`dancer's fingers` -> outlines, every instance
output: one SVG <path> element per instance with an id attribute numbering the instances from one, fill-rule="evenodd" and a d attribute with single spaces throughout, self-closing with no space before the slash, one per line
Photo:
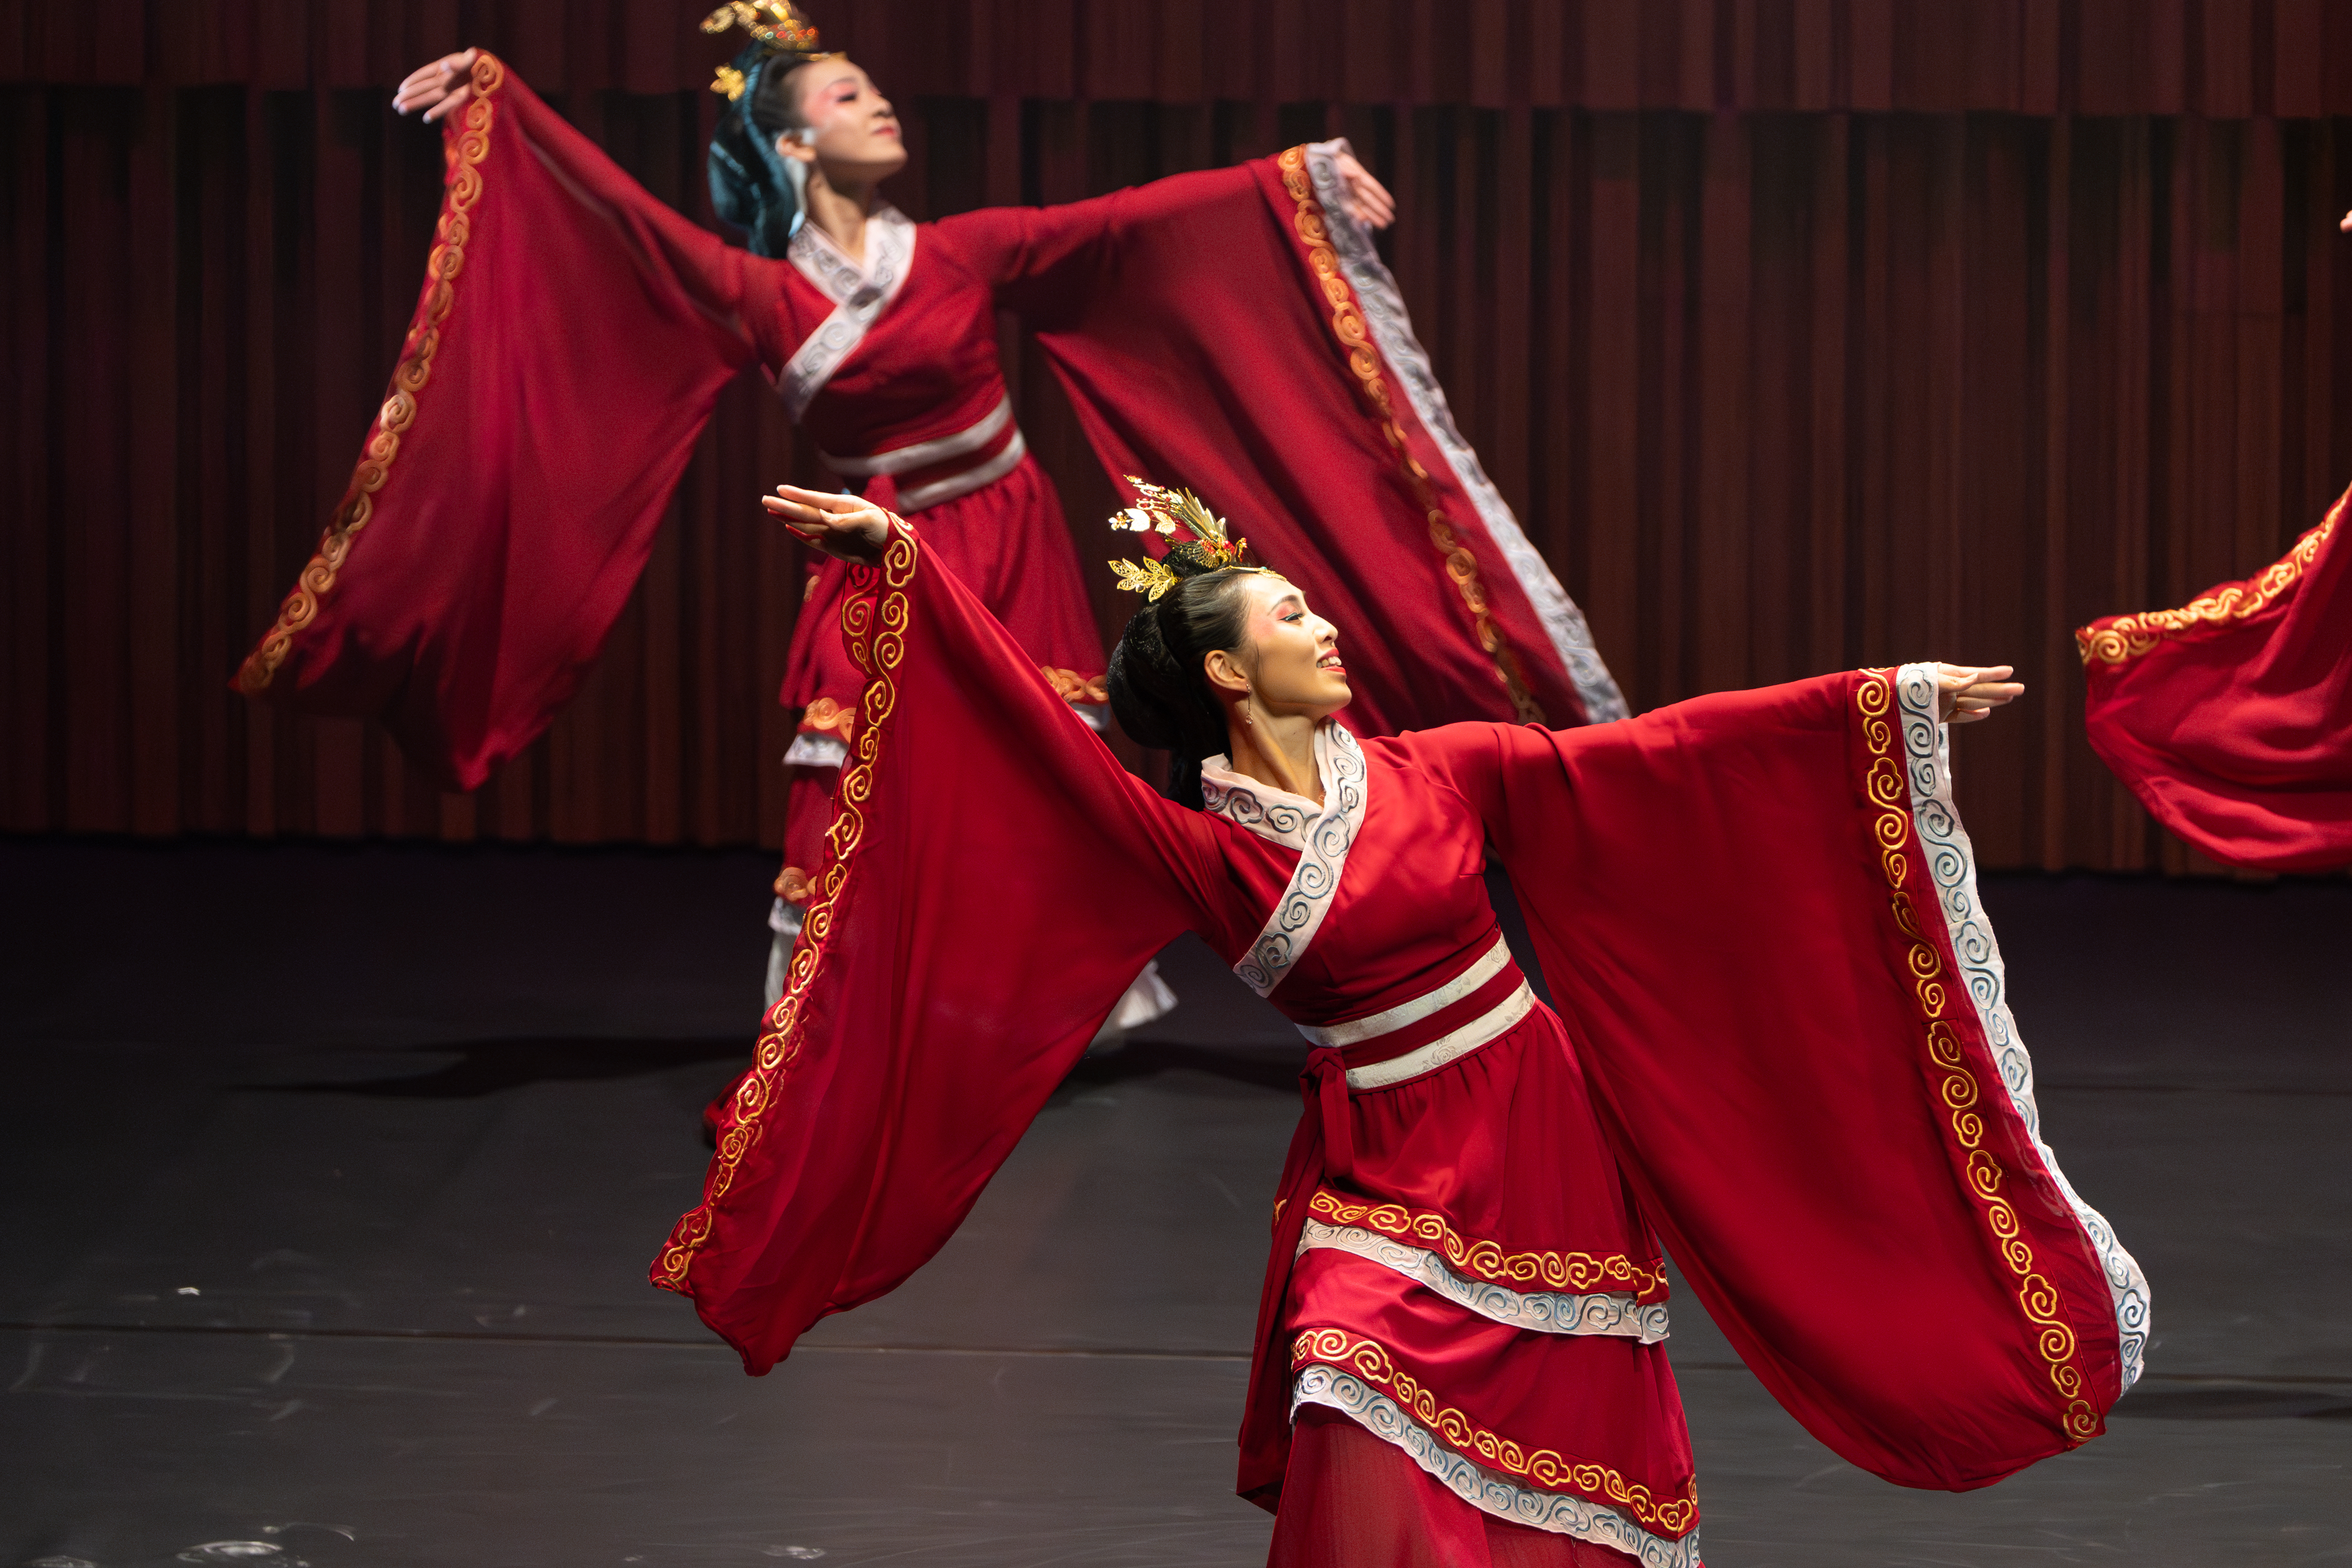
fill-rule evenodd
<path id="1" fill-rule="evenodd" d="M 420 103 L 436 104 L 458 80 L 460 73 L 469 70 L 478 54 L 478 50 L 469 49 L 444 57 L 415 70 L 400 83 L 395 91 L 394 108 L 404 114 Z"/>
<path id="2" fill-rule="evenodd" d="M 773 496 L 762 496 L 760 502 L 771 514 L 783 520 L 797 532 L 824 532 L 830 515 L 803 504 Z"/>
<path id="3" fill-rule="evenodd" d="M 843 514 L 863 509 L 869 505 L 864 497 L 845 492 L 814 490 L 786 484 L 776 486 L 777 496 L 827 513 Z"/>

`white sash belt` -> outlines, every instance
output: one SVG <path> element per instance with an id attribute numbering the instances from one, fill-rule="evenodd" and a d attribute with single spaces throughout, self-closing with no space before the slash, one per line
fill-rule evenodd
<path id="1" fill-rule="evenodd" d="M 898 490 L 898 512 L 906 515 L 976 490 L 1010 473 L 1020 463 L 1026 451 L 1024 437 L 1016 426 L 1005 446 L 992 457 L 976 466 L 931 482 Z"/>
<path id="2" fill-rule="evenodd" d="M 1506 938 L 1498 933 L 1491 946 L 1464 972 L 1433 990 L 1367 1018 L 1328 1026 L 1297 1025 L 1302 1035 L 1317 1046 L 1343 1050 L 1403 1030 L 1474 994 L 1504 971 L 1512 962 Z M 1359 1091 L 1388 1086 L 1431 1071 L 1509 1031 L 1533 1009 L 1534 996 L 1525 979 L 1495 1007 L 1444 1035 L 1398 1057 L 1349 1069 L 1346 1075 L 1349 1088 Z"/>
<path id="3" fill-rule="evenodd" d="M 849 477 L 900 473 L 926 466 L 984 447 L 1013 418 L 1009 397 L 1003 398 L 976 423 L 960 432 L 866 456 L 843 456 L 819 452 L 824 463 L 835 473 Z"/>
<path id="4" fill-rule="evenodd" d="M 1342 1049 L 1407 1027 L 1467 996 L 1490 980 L 1511 962 L 1507 939 L 1498 933 L 1490 947 L 1473 965 L 1455 978 L 1425 994 L 1364 1019 L 1327 1026 L 1297 1025 L 1302 1034 L 1314 1044 Z"/>
<path id="5" fill-rule="evenodd" d="M 1496 1008 L 1444 1036 L 1402 1056 L 1346 1071 L 1349 1089 L 1358 1091 L 1385 1087 L 1429 1072 L 1507 1033 L 1532 1010 L 1535 998 L 1525 980 Z"/>

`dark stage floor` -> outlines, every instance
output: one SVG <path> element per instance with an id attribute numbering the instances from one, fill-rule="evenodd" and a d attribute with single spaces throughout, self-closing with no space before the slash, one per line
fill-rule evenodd
<path id="1" fill-rule="evenodd" d="M 0 841 L 10 930 L 0 966 L 12 1091 L 0 1100 L 6 1243 L 0 1270 L 0 1564 L 660 1565 L 1246 1564 L 1261 1560 L 1269 1521 L 1228 1491 L 1266 1208 L 1295 1108 L 1296 1037 L 1196 947 L 1167 963 L 1185 1005 L 1122 1053 L 1084 1065 L 946 1252 L 895 1298 L 831 1321 L 774 1376 L 755 1381 L 643 1271 L 671 1220 L 695 1200 L 703 1155 L 694 1113 L 747 1049 L 765 946 L 763 855 L 225 845 L 154 847 Z M 1707 1559 L 1718 1568 L 2110 1563 L 2132 1567 L 2352 1563 L 2352 884 L 2226 885 L 2017 878 L 1990 885 L 2052 1139 L 2081 1192 L 2112 1218 L 2155 1287 L 2152 1371 L 2101 1440 L 1990 1490 L 1961 1497 L 1901 1491 L 1838 1462 L 1780 1413 L 1684 1294 L 1673 1349 L 1698 1442 Z"/>

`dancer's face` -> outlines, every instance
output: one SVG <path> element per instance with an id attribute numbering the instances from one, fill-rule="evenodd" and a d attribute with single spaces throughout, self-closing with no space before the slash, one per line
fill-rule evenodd
<path id="1" fill-rule="evenodd" d="M 783 155 L 814 162 L 837 191 L 870 185 L 898 172 L 908 160 L 900 126 L 892 106 L 861 68 L 843 57 L 803 65 L 794 72 L 802 117 L 814 135 L 806 143 L 788 135 L 779 139 L 778 149 Z"/>
<path id="2" fill-rule="evenodd" d="M 1231 691 L 1245 686 L 1257 711 L 1275 715 L 1294 714 L 1321 719 L 1346 705 L 1352 694 L 1339 652 L 1337 628 L 1312 612 L 1299 588 L 1269 572 L 1245 577 L 1240 590 L 1246 599 L 1244 646 L 1230 653 L 1212 653 L 1205 663 L 1211 680 Z"/>

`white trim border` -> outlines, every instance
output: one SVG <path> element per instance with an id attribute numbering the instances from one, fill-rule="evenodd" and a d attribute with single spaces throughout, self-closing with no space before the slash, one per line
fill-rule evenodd
<path id="1" fill-rule="evenodd" d="M 1630 716 L 1627 704 L 1595 645 L 1586 620 L 1525 534 L 1455 423 L 1427 353 L 1417 341 L 1397 282 L 1379 256 L 1367 228 L 1352 215 L 1336 169 L 1336 157 L 1352 151 L 1346 138 L 1307 144 L 1307 163 L 1332 245 L 1381 356 L 1389 363 L 1422 425 L 1430 434 L 1502 554 L 1582 701 L 1589 723 L 1603 723 Z"/>
<path id="2" fill-rule="evenodd" d="M 1318 817 L 1304 828 L 1305 844 L 1289 882 L 1250 950 L 1234 967 L 1234 973 L 1262 998 L 1274 990 L 1307 949 L 1330 909 L 1354 836 L 1362 822 L 1368 800 L 1368 767 L 1351 733 L 1328 719 L 1318 727 L 1314 747 L 1325 800 Z M 1240 825 L 1258 832 L 1256 824 L 1244 820 Z"/>
<path id="3" fill-rule="evenodd" d="M 2145 1275 L 2102 1215 L 2075 1194 L 2042 1134 L 2034 1095 L 2032 1066 L 2006 999 L 2005 965 L 1979 892 L 1972 845 L 1954 805 L 1948 727 L 1940 721 L 1937 673 L 1933 664 L 1903 665 L 1895 677 L 1914 823 L 1964 984 L 2011 1103 L 2050 1180 L 2065 1198 L 2095 1251 L 2110 1291 L 2117 1327 L 2121 1369 L 2119 1397 L 2140 1377 L 2150 1326 L 2150 1291 Z"/>
<path id="4" fill-rule="evenodd" d="M 1323 1364 L 1308 1364 L 1295 1375 L 1291 1405 L 1294 1422 L 1298 1406 L 1310 1403 L 1340 1411 L 1374 1436 L 1395 1446 L 1468 1506 L 1514 1523 L 1580 1539 L 1628 1553 L 1645 1568 L 1701 1568 L 1698 1529 L 1678 1539 L 1657 1536 L 1615 1510 L 1572 1494 L 1530 1488 L 1480 1465 L 1448 1448 L 1412 1418 L 1394 1401 L 1351 1375 Z"/>
<path id="5" fill-rule="evenodd" d="M 1633 1295 L 1621 1293 L 1519 1292 L 1492 1281 L 1464 1277 L 1436 1253 L 1359 1227 L 1328 1225 L 1310 1218 L 1305 1223 L 1295 1257 L 1314 1249 L 1341 1250 L 1401 1274 L 1476 1314 L 1522 1331 L 1559 1334 L 1624 1337 L 1653 1344 L 1669 1338 L 1668 1303 L 1662 1301 L 1643 1305 Z"/>
<path id="6" fill-rule="evenodd" d="M 847 746 L 837 736 L 810 732 L 797 733 L 782 758 L 782 766 L 838 768 L 846 764 Z"/>
<path id="7" fill-rule="evenodd" d="M 917 245 L 917 226 L 895 207 L 883 203 L 869 215 L 866 238 L 868 261 L 863 267 L 849 258 L 814 224 L 802 224 L 787 247 L 787 257 L 796 269 L 835 301 L 835 308 L 797 349 L 775 376 L 775 384 L 792 419 L 798 424 L 812 401 L 845 359 L 861 342 L 877 319 L 895 298 L 911 269 Z"/>

